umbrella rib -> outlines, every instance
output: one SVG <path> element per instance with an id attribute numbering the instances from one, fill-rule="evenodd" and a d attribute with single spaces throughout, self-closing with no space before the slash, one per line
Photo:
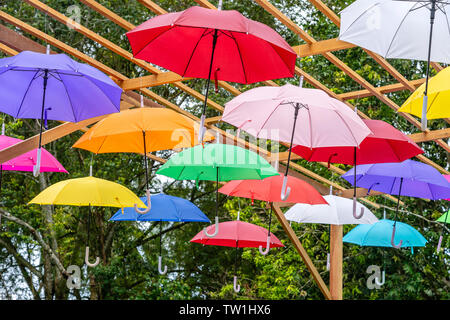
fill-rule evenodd
<path id="1" fill-rule="evenodd" d="M 15 118 L 19 118 L 19 114 L 25 99 L 32 84 L 35 79 L 36 75 L 38 74 L 40 70 L 38 69 L 35 73 L 26 90 L 23 97 L 20 105 L 16 114 Z"/>
<path id="2" fill-rule="evenodd" d="M 246 74 L 243 60 L 242 55 L 240 49 L 240 48 L 236 39 L 230 30 L 230 35 L 231 37 L 234 41 L 238 50 L 240 59 L 243 72 L 245 80 L 245 83 L 248 83 L 247 75 Z"/>
<path id="3" fill-rule="evenodd" d="M 403 18 L 401 22 L 399 23 L 398 27 L 393 36 L 389 45 L 388 49 L 386 50 L 385 57 L 387 57 L 389 53 L 389 51 L 398 33 L 398 32 L 402 25 L 404 20 L 407 18 L 408 14 L 407 12 Z M 417 3 L 413 5 L 408 12 L 409 12 L 419 3 Z"/>
<path id="4" fill-rule="evenodd" d="M 83 74 L 81 74 L 82 77 L 86 79 L 91 83 L 93 84 L 95 88 L 96 88 L 110 101 L 113 106 L 117 109 L 116 105 L 114 103 L 109 96 L 94 83 L 90 78 L 90 77 Z M 105 85 L 109 85 L 109 84 L 104 82 L 100 80 L 101 82 L 107 84 Z M 118 111 L 120 112 L 120 105 Z M 120 91 L 123 92 L 123 90 Z"/>
<path id="5" fill-rule="evenodd" d="M 209 29 L 205 29 L 199 38 L 191 53 L 191 54 L 187 63 L 184 71 L 182 75 L 184 77 L 190 64 L 190 60 L 191 61 L 197 47 L 199 43 L 206 34 Z"/>
<path id="6" fill-rule="evenodd" d="M 61 81 L 65 90 L 66 94 L 70 104 L 71 110 L 72 108 L 72 113 L 74 121 L 74 122 L 78 122 L 76 121 L 77 119 L 74 112 L 74 107 L 72 103 L 72 101 L 69 94 L 65 83 L 62 77 L 61 76 Z"/>
<path id="7" fill-rule="evenodd" d="M 264 122 L 263 124 L 258 131 L 256 135 L 256 137 L 258 137 L 260 132 L 264 127 L 267 123 L 270 118 L 278 108 L 280 105 L 279 103 L 271 112 Z"/>
<path id="8" fill-rule="evenodd" d="M 347 128 L 353 138 L 356 143 L 356 146 L 359 146 L 359 144 L 352 131 L 345 120 L 344 119 L 337 110 L 334 109 L 333 111 L 337 114 Z"/>
<path id="9" fill-rule="evenodd" d="M 364 11 L 355 19 L 353 21 L 349 26 L 343 33 L 343 34 L 353 26 L 358 20 L 370 10 L 376 6 L 380 4 L 378 3 L 373 4 L 371 7 L 368 8 Z"/>

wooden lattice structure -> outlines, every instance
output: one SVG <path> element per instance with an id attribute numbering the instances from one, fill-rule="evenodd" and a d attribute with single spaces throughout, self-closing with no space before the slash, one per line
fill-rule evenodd
<path id="1" fill-rule="evenodd" d="M 57 48 L 65 53 L 97 68 L 111 77 L 124 91 L 121 103 L 121 110 L 140 106 L 140 95 L 144 95 L 144 105 L 150 107 L 167 107 L 183 114 L 198 122 L 199 118 L 160 96 L 148 88 L 167 84 L 171 84 L 198 100 L 203 101 L 204 95 L 182 82 L 188 80 L 172 72 L 164 72 L 146 62 L 137 59 L 129 52 L 38 0 L 22 0 L 30 5 L 63 24 L 69 25 L 79 33 L 147 71 L 150 75 L 131 79 L 63 42 L 0 10 L 0 18 L 5 24 L 19 29 L 21 34 L 0 24 L 0 50 L 8 55 L 14 55 L 23 50 L 45 52 L 45 47 L 24 35 L 31 35 Z M 392 109 L 396 110 L 400 107 L 385 95 L 388 93 L 403 90 L 414 91 L 426 79 L 408 80 L 383 58 L 376 54 L 366 50 L 364 51 L 399 82 L 380 87 L 375 87 L 335 56 L 332 52 L 351 48 L 355 45 L 335 39 L 317 41 L 267 0 L 253 0 L 259 5 L 307 43 L 293 48 L 300 57 L 321 55 L 333 64 L 363 88 L 357 91 L 336 94 L 309 74 L 296 65 L 295 73 L 311 85 L 346 103 L 351 109 L 355 107 L 347 101 L 355 98 L 373 96 Z M 280 207 L 287 204 L 274 203 L 273 207 L 279 221 L 306 265 L 326 299 L 342 299 L 342 226 L 331 226 L 331 247 L 330 289 L 325 283 L 281 211 Z M 333 186 L 333 191 L 336 195 L 351 198 L 354 192 L 294 162 L 290 162 L 290 174 L 310 183 L 322 194 L 329 194 L 329 186 Z M 273 153 L 220 129 L 217 125 L 220 121 L 220 116 L 206 118 L 206 127 L 213 132 L 234 143 L 257 152 L 269 161 L 280 160 L 280 172 L 284 171 L 288 152 Z M 78 130 L 86 131 L 86 127 L 105 117 L 101 116 L 76 123 L 63 123 L 44 132 L 42 136 L 42 144 L 49 143 Z M 450 138 L 450 128 L 438 130 L 420 132 L 408 135 L 416 142 L 434 142 L 450 153 L 450 147 L 443 139 Z M 134 29 L 134 25 L 94 0 L 79 0 L 84 4 L 127 31 Z M 0 164 L 37 147 L 38 134 L 8 148 L 0 150 Z M 308 0 L 333 23 L 339 28 L 340 19 L 332 10 L 319 0 Z M 138 0 L 143 7 L 158 15 L 168 13 L 152 0 Z M 367 190 L 359 188 L 356 196 L 369 205 L 379 209 L 379 204 L 367 199 Z M 444 174 L 450 174 L 447 170 L 421 154 L 419 160 L 432 166 Z M 218 85 L 235 96 L 241 93 L 235 86 L 220 80 Z M 421 130 L 420 122 L 408 114 L 399 114 L 419 130 Z M 208 98 L 208 106 L 221 113 L 224 107 Z M 216 9 L 214 5 L 206 0 L 195 0 L 199 5 L 207 8 Z M 395 197 L 371 190 L 370 195 L 380 195 L 392 201 L 396 201 Z M 336 166 L 330 165 L 329 170 L 340 175 L 345 172 Z M 431 63 L 434 69 L 439 72 L 443 67 L 437 63 Z M 151 159 L 161 162 L 166 160 L 150 154 Z M 260 85 L 278 85 L 272 81 L 266 81 Z M 358 109 L 358 114 L 363 118 L 370 118 Z M 327 167 L 327 163 L 319 163 L 323 166 Z M 301 158 L 293 155 L 293 159 Z M 449 119 L 444 120 L 449 123 Z"/>

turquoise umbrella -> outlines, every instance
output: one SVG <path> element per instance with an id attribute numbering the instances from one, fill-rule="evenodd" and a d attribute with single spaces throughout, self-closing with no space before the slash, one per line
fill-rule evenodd
<path id="1" fill-rule="evenodd" d="M 266 160 L 254 152 L 237 146 L 217 143 L 211 144 L 199 145 L 184 150 L 172 156 L 156 173 L 170 177 L 179 180 L 193 180 L 197 181 L 201 180 L 216 181 L 216 206 L 215 229 L 214 233 L 210 234 L 204 229 L 205 234 L 209 237 L 213 237 L 217 235 L 219 226 L 218 211 L 218 195 L 219 181 L 244 180 L 261 180 L 265 178 L 279 174 Z"/>

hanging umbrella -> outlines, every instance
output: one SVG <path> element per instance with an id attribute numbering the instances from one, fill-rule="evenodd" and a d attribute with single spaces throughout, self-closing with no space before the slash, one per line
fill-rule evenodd
<path id="1" fill-rule="evenodd" d="M 17 118 L 40 119 L 40 130 L 39 143 L 36 160 L 33 172 L 35 176 L 39 174 L 41 162 L 41 147 L 43 126 L 47 124 L 47 120 L 54 120 L 76 122 L 95 117 L 120 111 L 120 101 L 122 89 L 103 73 L 88 65 L 79 63 L 71 59 L 66 54 L 44 54 L 27 51 L 23 51 L 15 56 L 0 59 L 0 94 L 2 98 L 0 104 L 0 111 Z"/>
<path id="2" fill-rule="evenodd" d="M 178 148 L 184 148 L 193 146 L 196 140 L 195 138 L 198 132 L 198 125 L 192 120 L 183 115 L 169 109 L 163 108 L 142 108 L 131 109 L 110 115 L 97 123 L 86 132 L 72 147 L 88 150 L 96 154 L 122 152 L 144 154 L 144 158 L 146 185 L 146 194 L 148 198 L 148 206 L 143 212 L 136 207 L 135 210 L 142 214 L 149 211 L 151 207 L 147 161 L 147 154 L 150 152 Z M 207 140 L 215 139 L 213 135 L 209 134 L 206 137 Z"/>
<path id="3" fill-rule="evenodd" d="M 446 223 L 450 223 L 450 217 L 449 219 L 450 211 L 450 210 L 448 211 L 440 217 L 437 221 L 440 222 Z M 439 238 L 437 249 L 437 252 L 440 252 L 442 242 L 443 238 L 443 229 Z M 447 198 L 446 200 L 448 200 Z"/>
<path id="4" fill-rule="evenodd" d="M 398 196 L 397 206 L 395 220 L 398 212 L 400 196 L 406 196 L 422 198 L 434 200 L 450 198 L 450 184 L 435 168 L 423 163 L 411 160 L 406 160 L 400 163 L 385 163 L 361 165 L 356 169 L 356 180 L 352 169 L 341 177 L 351 183 L 355 181 L 357 186 L 369 189 L 373 189 L 385 193 Z M 392 246 L 396 248 L 400 248 L 402 244 L 402 240 L 398 246 L 393 242 L 396 226 L 394 222 L 392 238 Z"/>
<path id="5" fill-rule="evenodd" d="M 276 140 L 289 143 L 291 147 L 295 145 L 301 145 L 310 148 L 341 146 L 357 147 L 371 132 L 358 115 L 342 102 L 329 96 L 323 90 L 303 88 L 288 84 L 280 87 L 260 87 L 248 90 L 225 104 L 225 109 L 221 120 L 227 122 L 259 138 L 274 139 L 272 130 L 277 130 Z M 286 201 L 291 190 L 286 188 L 289 165 L 292 148 L 290 148 L 281 194 L 281 199 Z M 297 120 L 301 121 L 297 127 Z"/>
<path id="6" fill-rule="evenodd" d="M 363 119 L 363 121 L 371 131 L 371 132 L 361 143 L 358 147 L 346 146 L 339 147 L 339 146 L 328 147 L 310 148 L 300 145 L 293 147 L 291 151 L 310 161 L 336 163 L 353 165 L 355 171 L 357 165 L 366 164 L 380 163 L 401 162 L 424 152 L 420 147 L 407 136 L 386 122 L 379 120 L 371 120 Z M 353 196 L 354 206 L 356 206 L 356 184 L 354 180 L 354 194 Z M 353 213 L 356 219 L 360 216 L 356 214 L 356 207 L 354 207 Z"/>
<path id="7" fill-rule="evenodd" d="M 329 205 L 317 204 L 319 205 L 314 204 L 314 205 L 302 203 L 298 203 L 291 207 L 285 214 L 286 219 L 300 223 L 314 223 L 335 225 L 354 224 L 372 224 L 378 221 L 375 215 L 365 206 L 358 202 L 357 203 L 357 210 L 362 212 L 362 208 L 366 212 L 362 218 L 356 219 L 352 214 L 353 201 L 349 199 L 332 195 L 331 194 L 323 197 Z"/>
<path id="8" fill-rule="evenodd" d="M 184 11 L 164 14 L 152 18 L 126 33 L 132 49 L 134 57 L 153 63 L 172 71 L 184 77 L 191 77 L 207 79 L 207 84 L 201 119 L 201 129 L 200 140 L 203 136 L 205 115 L 211 77 L 216 81 L 216 89 L 219 80 L 236 82 L 246 84 L 280 78 L 290 77 L 294 75 L 295 63 L 297 55 L 286 41 L 271 28 L 261 23 L 246 18 L 235 10 L 221 10 L 221 2 L 218 10 L 210 9 L 194 6 Z"/>
<path id="9" fill-rule="evenodd" d="M 214 237 L 219 230 L 218 209 L 218 190 L 219 181 L 227 181 L 245 179 L 262 179 L 279 174 L 269 163 L 256 153 L 238 146 L 215 143 L 216 144 L 199 145 L 185 150 L 172 156 L 156 173 L 170 177 L 179 180 L 201 180 L 216 181 L 216 204 L 215 231 L 212 235 L 205 231 L 207 237 Z"/>
<path id="10" fill-rule="evenodd" d="M 229 182 L 219 189 L 220 193 L 230 196 L 249 198 L 252 199 L 252 204 L 254 199 L 270 202 L 279 202 L 279 191 L 282 185 L 282 177 L 279 175 L 266 178 L 262 180 L 235 180 Z M 289 201 L 293 203 L 304 203 L 314 205 L 322 204 L 328 206 L 327 201 L 321 196 L 319 192 L 306 182 L 294 177 L 290 177 L 289 184 L 292 191 Z M 260 253 L 264 255 L 269 252 L 270 234 L 272 209 L 271 207 L 269 215 L 269 228 L 267 238 L 266 249 L 263 251 L 262 245 L 259 248 Z"/>
<path id="11" fill-rule="evenodd" d="M 449 20 L 447 14 L 449 3 L 441 0 L 405 0 L 401 1 L 395 0 L 359 0 L 354 2 L 341 12 L 341 22 L 339 39 L 360 46 L 376 53 L 386 58 L 397 58 L 427 61 L 426 80 L 422 108 L 422 129 L 426 130 L 427 118 L 428 84 L 430 61 L 450 63 L 450 37 Z M 402 112 L 409 112 L 405 108 Z"/>
<path id="12" fill-rule="evenodd" d="M 146 208 L 145 204 L 129 189 L 117 183 L 102 179 L 90 176 L 86 177 L 64 180 L 52 185 L 44 190 L 31 200 L 28 204 L 52 205 L 89 206 L 88 226 L 87 227 L 88 231 L 85 255 L 85 263 L 91 267 L 95 267 L 100 261 L 97 256 L 95 263 L 89 263 L 89 240 L 90 230 L 91 206 L 120 207 L 118 208 L 130 207 L 136 205 L 140 208 Z"/>
<path id="13" fill-rule="evenodd" d="M 426 119 L 437 119 L 450 117 L 448 106 L 450 102 L 450 89 L 449 85 L 450 79 L 450 68 L 448 67 L 439 72 L 433 77 L 428 80 L 428 82 L 421 85 L 411 94 L 398 110 L 398 112 L 403 112 L 412 114 L 418 117 L 422 117 L 422 109 L 424 104 L 423 100 L 429 100 L 426 112 Z M 426 87 L 428 83 L 428 89 Z M 425 96 L 425 92 L 428 94 Z"/>
<path id="14" fill-rule="evenodd" d="M 160 241 L 159 246 L 160 250 L 158 260 L 158 272 L 163 275 L 167 272 L 167 266 L 162 267 L 162 244 L 162 221 L 189 222 L 205 222 L 210 223 L 210 221 L 204 213 L 193 203 L 185 199 L 160 193 L 152 197 L 152 207 L 148 214 L 139 214 L 132 208 L 127 208 L 118 211 L 108 220 L 113 221 L 160 221 Z M 146 197 L 140 197 L 143 203 L 148 206 L 147 199 Z"/>
<path id="15" fill-rule="evenodd" d="M 196 235 L 190 242 L 199 243 L 205 245 L 215 245 L 217 246 L 236 247 L 235 263 L 235 273 L 236 275 L 236 270 L 237 248 L 257 248 L 266 245 L 268 229 L 249 223 L 237 220 L 237 221 L 220 222 L 220 230 L 214 238 L 209 238 L 207 231 L 212 231 L 213 226 L 209 226 L 207 230 L 203 230 Z M 270 233 L 270 248 L 279 247 L 285 247 L 276 236 Z M 234 291 L 239 293 L 240 287 L 237 283 L 237 276 L 234 276 Z"/>

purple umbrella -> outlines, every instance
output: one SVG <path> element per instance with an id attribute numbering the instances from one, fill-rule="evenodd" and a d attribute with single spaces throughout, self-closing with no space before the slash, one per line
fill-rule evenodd
<path id="1" fill-rule="evenodd" d="M 23 51 L 16 56 L 0 59 L 0 107 L 0 111 L 17 118 L 40 119 L 40 132 L 39 145 L 36 164 L 33 171 L 35 175 L 39 175 L 40 167 L 42 130 L 44 122 L 46 127 L 47 120 L 54 120 L 76 122 L 95 117 L 120 111 L 120 101 L 122 89 L 105 74 L 93 67 L 76 62 L 64 54 L 44 54 L 28 51 Z"/>
<path id="2" fill-rule="evenodd" d="M 352 169 L 341 176 L 350 183 L 356 181 L 356 186 L 369 189 L 369 193 L 371 189 L 393 195 L 398 195 L 396 217 L 398 212 L 400 195 L 435 200 L 450 198 L 450 183 L 434 168 L 426 164 L 408 159 L 399 163 L 382 163 L 363 165 L 359 165 L 356 169 L 356 180 L 354 169 Z M 395 226 L 395 222 L 394 225 L 391 241 L 392 246 L 398 248 L 402 245 L 402 240 L 398 246 L 394 244 Z"/>

